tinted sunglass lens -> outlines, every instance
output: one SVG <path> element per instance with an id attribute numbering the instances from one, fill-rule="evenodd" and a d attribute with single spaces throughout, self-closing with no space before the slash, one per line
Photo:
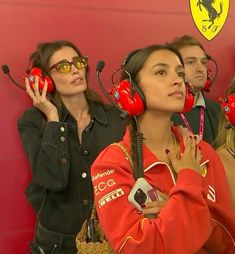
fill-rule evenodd
<path id="1" fill-rule="evenodd" d="M 85 68 L 83 67 L 87 66 L 87 60 L 85 58 L 81 58 L 74 61 L 75 66 L 79 69 L 80 68 Z"/>
<path id="2" fill-rule="evenodd" d="M 67 73 L 71 71 L 71 67 L 69 63 L 62 63 L 58 65 L 57 66 L 57 70 L 62 73 Z"/>

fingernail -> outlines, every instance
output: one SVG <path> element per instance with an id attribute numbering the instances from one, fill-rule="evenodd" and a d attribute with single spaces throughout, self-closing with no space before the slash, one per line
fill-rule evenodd
<path id="1" fill-rule="evenodd" d="M 170 153 L 170 150 L 169 149 L 165 149 L 165 153 L 168 154 Z"/>

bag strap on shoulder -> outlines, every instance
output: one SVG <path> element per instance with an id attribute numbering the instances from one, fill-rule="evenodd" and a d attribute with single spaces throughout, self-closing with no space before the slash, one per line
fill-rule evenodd
<path id="1" fill-rule="evenodd" d="M 129 161 L 131 165 L 132 169 L 133 167 L 133 163 L 130 155 L 126 147 L 120 142 L 116 143 L 111 144 L 114 145 L 115 145 L 119 147 L 123 152 Z"/>

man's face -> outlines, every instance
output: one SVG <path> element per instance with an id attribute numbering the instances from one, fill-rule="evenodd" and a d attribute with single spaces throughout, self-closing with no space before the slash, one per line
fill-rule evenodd
<path id="1" fill-rule="evenodd" d="M 180 49 L 180 52 L 183 58 L 185 66 L 185 76 L 186 80 L 190 82 L 196 91 L 198 91 L 202 90 L 205 85 L 207 78 L 207 58 L 203 50 L 198 46 L 187 46 Z"/>

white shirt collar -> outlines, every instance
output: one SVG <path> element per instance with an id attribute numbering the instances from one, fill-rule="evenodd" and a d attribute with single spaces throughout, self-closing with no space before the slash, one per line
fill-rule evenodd
<path id="1" fill-rule="evenodd" d="M 205 100 L 201 92 L 199 92 L 195 94 L 195 96 L 199 96 L 198 97 L 196 104 L 192 107 L 201 106 L 203 107 L 206 108 L 205 101 Z"/>

